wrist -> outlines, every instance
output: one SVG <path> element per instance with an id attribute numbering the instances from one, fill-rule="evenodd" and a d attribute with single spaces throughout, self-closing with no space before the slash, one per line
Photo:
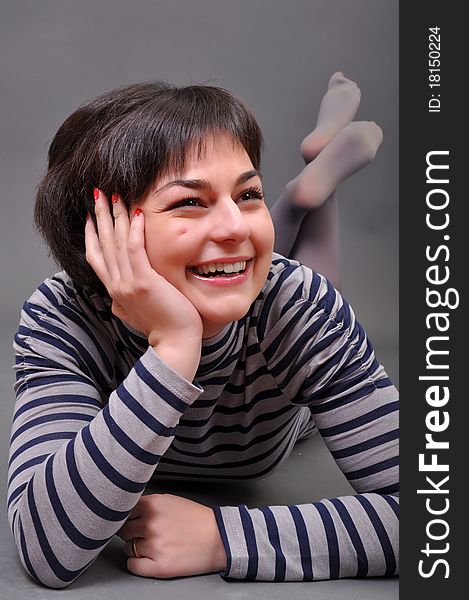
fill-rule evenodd
<path id="1" fill-rule="evenodd" d="M 213 524 L 213 540 L 212 563 L 213 568 L 212 572 L 226 571 L 228 561 L 226 552 L 221 535 L 216 515 L 216 512 L 214 508 L 212 508 Z"/>
<path id="2" fill-rule="evenodd" d="M 200 362 L 202 340 L 201 336 L 180 337 L 166 338 L 151 345 L 153 349 L 167 365 L 182 376 L 188 381 L 192 382 Z"/>
<path id="3" fill-rule="evenodd" d="M 200 330 L 192 329 L 177 331 L 170 333 L 163 336 L 156 331 L 153 331 L 148 334 L 148 341 L 149 345 L 155 348 L 159 347 L 161 345 L 169 347 L 171 346 L 176 347 L 183 345 L 187 343 L 194 345 L 201 344 L 202 342 L 203 329 Z"/>
<path id="4" fill-rule="evenodd" d="M 213 572 L 225 572 L 227 568 L 227 559 L 226 552 L 222 542 L 220 538 L 219 545 L 215 551 L 213 562 Z"/>

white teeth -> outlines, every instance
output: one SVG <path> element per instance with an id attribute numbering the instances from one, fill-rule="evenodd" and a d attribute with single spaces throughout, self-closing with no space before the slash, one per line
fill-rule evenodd
<path id="1" fill-rule="evenodd" d="M 228 274 L 240 271 L 243 271 L 246 267 L 246 261 L 239 261 L 241 262 L 229 263 L 212 263 L 208 265 L 204 265 L 200 267 L 194 267 L 196 272 L 202 275 L 210 273 L 214 273 L 217 271 L 228 273 Z"/>

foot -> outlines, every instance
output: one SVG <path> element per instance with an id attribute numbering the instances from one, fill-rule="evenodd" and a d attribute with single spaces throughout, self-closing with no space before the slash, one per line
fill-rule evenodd
<path id="1" fill-rule="evenodd" d="M 358 121 L 350 123 L 343 128 L 327 145 L 319 154 L 314 161 L 309 163 L 292 182 L 291 201 L 296 205 L 304 208 L 315 209 L 322 205 L 342 181 L 360 169 L 373 160 L 384 136 L 381 129 L 375 122 Z"/>
<path id="2" fill-rule="evenodd" d="M 325 147 L 339 131 L 352 121 L 355 116 L 360 103 L 361 93 L 356 83 L 344 76 L 342 72 L 339 71 L 333 74 L 328 84 L 328 89 L 321 102 L 315 129 L 305 138 L 301 144 L 301 152 L 306 164 L 312 161 Z"/>

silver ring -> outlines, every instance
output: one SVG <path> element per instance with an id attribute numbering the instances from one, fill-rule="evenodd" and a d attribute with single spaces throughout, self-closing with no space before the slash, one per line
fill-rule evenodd
<path id="1" fill-rule="evenodd" d="M 131 543 L 131 547 L 133 555 L 136 558 L 142 558 L 142 557 L 138 551 L 137 546 L 137 540 L 140 538 L 133 538 Z"/>

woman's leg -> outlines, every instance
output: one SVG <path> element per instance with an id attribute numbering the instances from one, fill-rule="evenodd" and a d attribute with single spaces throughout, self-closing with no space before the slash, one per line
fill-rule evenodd
<path id="1" fill-rule="evenodd" d="M 333 191 L 328 195 L 330 189 L 334 190 L 337 185 L 370 162 L 374 157 L 382 139 L 381 129 L 374 123 L 366 122 L 352 122 L 342 129 L 315 159 L 300 174 L 291 189 L 290 200 L 292 204 L 305 206 L 308 200 L 313 200 L 311 208 L 303 218 L 289 256 L 325 275 L 338 290 L 341 286 L 340 267 L 340 234 L 337 192 Z M 321 189 L 322 197 L 327 197 L 322 203 L 317 201 L 321 196 L 312 194 L 308 197 L 308 189 L 315 190 Z"/>
<path id="2" fill-rule="evenodd" d="M 361 92 L 356 83 L 344 76 L 342 72 L 338 71 L 333 74 L 328 83 L 328 88 L 320 104 L 315 129 L 302 141 L 300 149 L 306 164 L 314 160 L 317 156 L 339 131 L 354 119 L 360 103 Z"/>
<path id="3" fill-rule="evenodd" d="M 354 116 L 359 104 L 360 94 L 358 87 L 339 72 L 331 77 L 328 90 L 322 101 L 315 130 L 302 141 L 301 149 L 306 165 L 302 172 L 286 186 L 281 196 L 271 210 L 276 232 L 275 251 L 288 257 L 293 258 L 322 273 L 331 280 L 336 287 L 340 288 L 339 228 L 337 198 L 334 192 L 339 183 L 364 166 L 373 159 L 382 139 L 381 129 L 374 123 L 364 122 L 348 123 Z"/>
<path id="4" fill-rule="evenodd" d="M 303 219 L 289 257 L 324 275 L 333 285 L 337 290 L 341 289 L 340 233 L 337 192 L 333 192 L 318 209 L 309 211 Z"/>
<path id="5" fill-rule="evenodd" d="M 327 90 L 321 102 L 315 128 L 301 143 L 301 152 L 306 165 L 312 162 L 336 135 L 342 129 L 354 118 L 360 102 L 361 93 L 355 82 L 345 78 L 341 72 L 335 72 L 329 81 Z M 276 240 L 275 251 L 290 258 L 294 246 L 303 220 L 312 206 L 302 206 L 292 199 L 297 197 L 297 187 L 303 171 L 295 179 L 288 183 L 277 202 L 271 209 L 271 213 L 276 229 Z M 312 205 L 318 208 L 334 190 L 335 186 L 326 191 L 326 197 L 323 192 L 314 190 L 310 185 L 305 185 Z"/>

